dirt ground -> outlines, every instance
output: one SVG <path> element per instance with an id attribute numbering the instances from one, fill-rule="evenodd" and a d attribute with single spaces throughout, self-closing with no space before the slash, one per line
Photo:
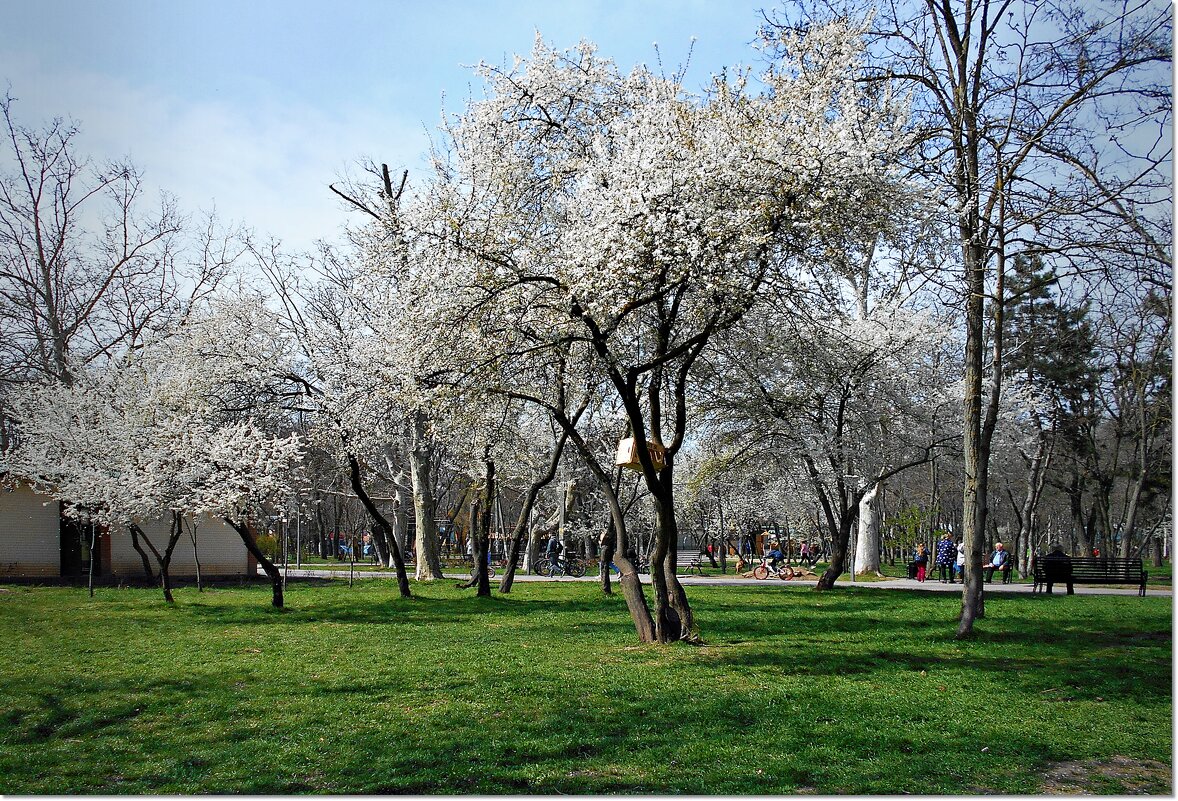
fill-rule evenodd
<path id="1" fill-rule="evenodd" d="M 1173 796 L 1172 766 L 1151 760 L 1141 760 L 1120 756 L 1114 756 L 1103 760 L 1076 761 L 1057 763 L 1046 772 L 1041 790 L 1043 794 L 1056 795 L 1099 794 L 1162 795 Z"/>

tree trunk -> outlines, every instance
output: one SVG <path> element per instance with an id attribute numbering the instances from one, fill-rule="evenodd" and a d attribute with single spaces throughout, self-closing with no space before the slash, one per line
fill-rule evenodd
<path id="1" fill-rule="evenodd" d="M 227 517 L 224 521 L 237 531 L 247 550 L 262 567 L 272 585 L 272 605 L 280 609 L 284 606 L 282 575 L 276 566 L 260 551 L 248 523 L 239 523 Z"/>
<path id="2" fill-rule="evenodd" d="M 1118 553 L 1119 558 L 1129 558 L 1133 550 L 1132 546 L 1137 527 L 1136 523 L 1141 499 L 1147 478 L 1147 471 L 1142 468 L 1129 487 L 1126 510 L 1123 515 Z"/>
<path id="3" fill-rule="evenodd" d="M 528 522 L 540 491 L 554 479 L 563 450 L 568 438 L 567 432 L 562 432 L 552 452 L 546 472 L 531 483 L 525 495 L 519 516 L 505 548 L 506 554 L 506 566 L 499 587 L 500 593 L 508 593 L 511 589 Z M 533 542 L 529 537 L 529 548 Z"/>
<path id="4" fill-rule="evenodd" d="M 856 545 L 854 567 L 856 575 L 869 575 L 882 576 L 880 560 L 880 547 L 879 516 L 874 506 L 874 501 L 882 485 L 878 482 L 874 482 L 869 490 L 860 500 L 858 506 L 858 535 Z"/>
<path id="5" fill-rule="evenodd" d="M 966 562 L 964 567 L 962 605 L 956 637 L 960 639 L 972 636 L 975 621 L 984 617 L 983 551 L 988 513 L 988 485 L 990 448 L 996 420 L 1001 380 L 1003 284 L 1003 270 L 1001 252 L 998 260 L 994 310 L 993 355 L 989 396 L 983 414 L 983 358 L 985 338 L 984 313 L 986 258 L 980 241 L 981 229 L 979 222 L 970 216 L 968 224 L 963 216 L 962 236 L 966 276 L 966 328 L 963 456 L 965 472 L 963 499 L 963 528 Z M 971 165 L 969 172 L 971 185 L 976 185 L 977 176 L 976 165 Z M 971 216 L 973 209 L 964 213 Z"/>
<path id="6" fill-rule="evenodd" d="M 399 548 L 404 552 L 406 541 L 405 513 L 403 499 L 401 490 L 398 487 L 394 492 L 393 509 L 391 525 L 393 533 L 393 537 Z M 385 563 L 385 567 L 396 567 L 392 560 L 391 552 L 388 556 L 390 561 Z"/>
<path id="7" fill-rule="evenodd" d="M 373 523 L 388 544 L 394 563 L 399 592 L 402 598 L 411 597 L 407 574 L 401 551 L 397 546 L 390 524 L 380 512 L 364 488 L 361 478 L 361 472 L 359 462 L 355 455 L 349 453 L 347 457 L 349 464 L 349 475 L 352 488 L 364 507 Z M 354 559 L 355 549 L 354 542 L 351 551 Z"/>
<path id="8" fill-rule="evenodd" d="M 488 570 L 489 537 L 493 513 L 493 505 L 495 497 L 495 462 L 490 456 L 490 446 L 487 446 L 485 456 L 485 474 L 483 495 L 480 503 L 481 509 L 475 526 L 472 520 L 474 540 L 473 547 L 476 587 L 476 597 L 491 597 Z"/>
<path id="9" fill-rule="evenodd" d="M 622 589 L 626 604 L 640 642 L 649 643 L 657 641 L 656 626 L 646 599 L 637 570 L 637 565 L 628 558 L 627 554 L 632 548 L 625 520 L 625 515 L 609 474 L 603 469 L 578 432 L 566 426 L 565 430 L 573 441 L 584 462 L 595 478 L 608 504 L 616 538 L 616 549 L 614 560 L 621 572 L 618 582 Z M 652 562 L 652 579 L 655 571 Z"/>
<path id="10" fill-rule="evenodd" d="M 1069 504 L 1072 522 L 1073 539 L 1076 544 L 1080 555 L 1088 556 L 1092 553 L 1093 544 L 1089 536 L 1088 525 L 1083 510 L 1083 499 L 1084 487 L 1079 474 L 1078 468 L 1075 468 L 1068 488 Z"/>
<path id="11" fill-rule="evenodd" d="M 152 552 L 159 568 L 159 576 L 160 584 L 166 603 L 174 603 L 171 586 L 169 570 L 170 561 L 175 547 L 182 532 L 181 526 L 177 525 L 177 513 L 173 512 L 170 524 L 168 540 L 162 555 L 138 525 L 133 523 L 128 525 L 134 535 L 137 534 Z"/>
<path id="12" fill-rule="evenodd" d="M 603 594 L 612 596 L 612 579 L 610 567 L 616 550 L 616 533 L 613 526 L 612 519 L 606 525 L 599 539 L 599 581 Z"/>
<path id="13" fill-rule="evenodd" d="M 443 570 L 440 556 L 436 520 L 436 503 L 431 482 L 432 462 L 426 428 L 426 417 L 421 411 L 414 411 L 412 423 L 412 438 L 409 456 L 416 525 L 415 543 L 416 557 L 416 568 L 415 577 L 419 580 L 435 580 L 443 578 Z"/>
<path id="14" fill-rule="evenodd" d="M 819 592 L 833 589 L 836 581 L 845 570 L 851 530 L 855 520 L 855 507 L 849 507 L 840 517 L 837 535 L 832 537 L 830 559 L 828 567 L 819 578 L 815 588 Z"/>
<path id="15" fill-rule="evenodd" d="M 199 557 L 199 551 L 197 543 L 196 530 L 196 522 L 194 518 L 189 529 L 190 540 L 192 545 L 195 568 L 196 568 L 196 579 L 198 592 L 203 592 L 202 572 Z"/>
<path id="16" fill-rule="evenodd" d="M 94 598 L 94 584 L 93 580 L 94 574 L 94 566 L 95 562 L 94 557 L 97 535 L 97 525 L 92 522 L 89 524 L 90 532 L 89 553 L 88 574 L 87 578 L 88 592 L 90 598 Z"/>
<path id="17" fill-rule="evenodd" d="M 142 533 L 140 528 L 134 524 L 129 524 L 128 529 L 130 533 L 134 550 L 140 555 L 143 567 L 146 575 L 149 580 L 154 584 L 156 578 L 147 555 L 142 546 L 140 539 Z"/>
<path id="18" fill-rule="evenodd" d="M 677 526 L 675 521 L 672 478 L 673 474 L 673 458 L 668 457 L 655 485 L 659 491 L 651 495 L 655 516 L 654 541 L 650 559 L 651 582 L 655 598 L 654 617 L 657 642 L 667 643 L 682 639 L 698 639 L 698 635 L 693 631 L 693 617 L 683 589 L 676 576 L 677 539 Z"/>
<path id="19" fill-rule="evenodd" d="M 1028 459 L 1028 473 L 1024 498 L 1021 507 L 1016 507 L 1015 511 L 1019 522 L 1019 532 L 1016 538 L 1016 546 L 1015 557 L 1020 577 L 1024 578 L 1030 573 L 1030 552 L 1033 548 L 1033 522 L 1051 459 L 1047 439 L 1044 432 L 1040 431 L 1034 455 Z"/>

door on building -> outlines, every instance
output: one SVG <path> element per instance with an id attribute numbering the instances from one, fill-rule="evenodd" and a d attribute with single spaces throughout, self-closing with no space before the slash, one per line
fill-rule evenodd
<path id="1" fill-rule="evenodd" d="M 61 565 L 61 576 L 66 579 L 85 580 L 91 571 L 91 557 L 95 562 L 93 571 L 96 576 L 101 574 L 101 550 L 97 542 L 98 528 L 93 524 L 70 519 L 62 515 L 60 523 Z"/>

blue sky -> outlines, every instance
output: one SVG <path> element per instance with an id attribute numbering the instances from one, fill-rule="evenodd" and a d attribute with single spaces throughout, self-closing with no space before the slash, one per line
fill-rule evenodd
<path id="1" fill-rule="evenodd" d="M 765 0 L 613 2 L 465 2 L 258 0 L 252 2 L 111 0 L 105 2 L 0 0 L 0 92 L 7 84 L 20 122 L 34 126 L 53 116 L 71 117 L 82 125 L 81 147 L 96 159 L 128 155 L 144 172 L 151 187 L 172 191 L 187 211 L 216 207 L 220 215 L 277 236 L 296 249 L 336 235 L 346 215 L 326 186 L 365 158 L 416 170 L 443 107 L 456 112 L 471 91 L 478 97 L 479 85 L 468 66 L 483 60 L 498 64 L 529 51 L 537 28 L 551 44 L 566 48 L 587 37 L 623 67 L 656 62 L 655 41 L 668 73 L 681 63 L 696 37 L 687 84 L 696 89 L 723 66 L 757 61 L 751 46 Z"/>

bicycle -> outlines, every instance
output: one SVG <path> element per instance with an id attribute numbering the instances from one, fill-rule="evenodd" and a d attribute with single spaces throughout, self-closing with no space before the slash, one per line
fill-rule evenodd
<path id="1" fill-rule="evenodd" d="M 469 574 L 472 579 L 477 575 L 477 566 L 473 564 L 473 560 L 468 555 L 464 560 L 472 563 L 469 569 Z M 495 578 L 497 574 L 493 564 L 487 564 L 486 567 L 488 579 Z"/>
<path id="2" fill-rule="evenodd" d="M 788 580 L 794 578 L 794 571 L 788 564 L 780 564 L 775 568 L 770 568 L 768 557 L 762 557 L 760 563 L 753 568 L 753 577 L 759 580 L 764 580 L 768 578 L 771 573 L 781 580 Z"/>
<path id="3" fill-rule="evenodd" d="M 537 564 L 536 570 L 539 575 L 550 577 L 564 575 L 579 578 L 585 575 L 586 569 L 586 563 L 578 557 L 570 556 L 565 559 L 544 557 Z"/>

